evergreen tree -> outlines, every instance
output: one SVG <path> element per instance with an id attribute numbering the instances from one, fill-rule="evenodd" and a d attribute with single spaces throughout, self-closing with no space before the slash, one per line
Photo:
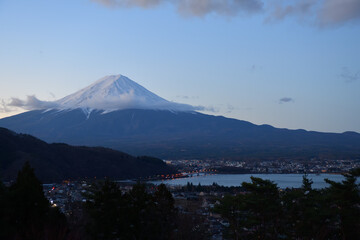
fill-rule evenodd
<path id="1" fill-rule="evenodd" d="M 42 185 L 36 177 L 33 170 L 28 162 L 26 162 L 22 169 L 19 172 L 15 183 L 10 187 L 7 200 L 7 210 L 5 214 L 8 224 L 8 229 L 11 234 L 15 234 L 18 238 L 31 240 L 42 239 L 44 235 L 44 227 L 46 215 L 50 205 L 47 199 L 45 198 Z"/>
<path id="2" fill-rule="evenodd" d="M 225 197 L 221 202 L 220 206 L 217 207 L 217 211 L 222 214 L 222 216 L 228 220 L 230 224 L 230 233 L 234 239 L 247 239 L 245 238 L 253 239 L 278 239 L 283 232 L 283 227 L 284 225 L 282 221 L 283 213 L 279 191 L 277 185 L 270 181 L 259 178 L 251 177 L 251 183 L 242 182 L 242 186 L 247 193 L 243 195 L 238 195 L 234 197 L 230 196 Z"/>
<path id="3" fill-rule="evenodd" d="M 145 185 L 140 183 L 136 183 L 131 190 L 127 195 L 130 204 L 129 211 L 129 219 L 131 223 L 131 228 L 132 234 L 135 239 L 156 239 L 159 233 L 159 228 L 158 230 L 155 212 L 156 211 L 155 204 L 151 195 L 147 193 Z"/>
<path id="4" fill-rule="evenodd" d="M 292 236 L 292 238 L 311 239 L 323 239 L 324 237 L 329 235 L 329 225 L 327 221 L 329 214 L 327 210 L 328 208 L 328 204 L 323 191 L 315 190 L 312 187 L 313 181 L 304 174 L 302 187 L 298 189 L 288 189 L 282 197 L 284 205 L 284 210 L 286 213 L 286 223 L 287 235 Z"/>
<path id="5" fill-rule="evenodd" d="M 242 195 L 238 195 L 234 196 L 230 195 L 225 195 L 220 201 L 220 205 L 215 205 L 214 211 L 222 215 L 222 217 L 229 221 L 229 226 L 224 233 L 225 237 L 238 240 L 243 238 L 244 234 L 242 230 L 245 227 L 247 219 L 243 216 L 246 212 L 245 197 Z"/>
<path id="6" fill-rule="evenodd" d="M 91 220 L 88 225 L 88 229 L 91 236 L 95 239 L 118 239 L 116 238 L 125 239 L 122 238 L 125 234 L 127 230 L 128 224 L 126 224 L 126 220 L 127 216 L 125 210 L 127 206 L 124 198 L 117 184 L 113 182 L 106 180 L 100 190 L 95 192 L 90 196 L 91 200 L 87 202 L 87 207 Z"/>
<path id="7" fill-rule="evenodd" d="M 43 188 L 41 182 L 36 177 L 33 169 L 27 161 L 19 172 L 15 182 L 3 196 L 2 204 L 3 208 L 2 214 L 2 233 L 5 239 L 25 239 L 29 240 L 54 239 L 60 239 L 66 235 L 66 220 L 63 214 L 60 213 L 58 209 L 49 207 L 50 205 L 43 192 Z"/>
<path id="8" fill-rule="evenodd" d="M 328 189 L 329 198 L 328 200 L 331 205 L 334 214 L 337 218 L 335 220 L 339 220 L 338 226 L 339 230 L 339 236 L 343 239 L 357 239 L 360 235 L 360 208 L 359 210 L 360 202 L 359 183 L 357 183 L 357 179 L 360 174 L 360 169 L 356 169 L 344 175 L 345 179 L 341 182 L 336 182 L 326 179 L 324 180 L 331 185 Z"/>
<path id="9" fill-rule="evenodd" d="M 145 185 L 138 183 L 133 186 L 132 190 L 123 195 L 116 184 L 107 180 L 100 190 L 94 192 L 90 197 L 90 201 L 87 202 L 87 208 L 90 218 L 88 225 L 89 230 L 94 239 L 155 239 L 159 240 L 164 239 L 169 239 L 175 227 L 176 212 L 174 206 L 174 200 L 170 192 L 166 189 L 165 185 L 160 185 L 154 195 L 147 193 Z"/>
<path id="10" fill-rule="evenodd" d="M 177 213 L 174 206 L 175 201 L 170 192 L 166 187 L 165 184 L 161 184 L 157 187 L 157 191 L 154 194 L 154 200 L 156 211 L 155 216 L 157 220 L 158 235 L 158 239 L 169 239 L 169 236 L 171 236 L 176 226 L 176 221 Z"/>
<path id="11" fill-rule="evenodd" d="M 3 193 L 4 195 L 4 193 L 6 189 L 6 188 L 0 178 L 0 197 Z"/>
<path id="12" fill-rule="evenodd" d="M 6 229 L 7 225 L 5 216 L 5 212 L 6 206 L 5 207 L 6 200 L 5 202 L 7 188 L 4 185 L 0 179 L 0 239 L 5 239 L 6 234 L 5 234 L 7 230 Z"/>

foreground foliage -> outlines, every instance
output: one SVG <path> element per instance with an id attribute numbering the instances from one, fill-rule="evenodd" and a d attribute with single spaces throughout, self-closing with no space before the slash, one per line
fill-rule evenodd
<path id="1" fill-rule="evenodd" d="M 149 193 L 144 184 L 138 183 L 134 185 L 130 191 L 122 193 L 117 184 L 106 180 L 101 186 L 95 187 L 93 193 L 88 196 L 89 201 L 87 201 L 85 209 L 88 214 L 87 230 L 91 239 L 152 239 L 156 240 L 175 239 L 208 239 L 204 229 L 196 228 L 201 220 L 192 215 L 181 214 L 174 206 L 175 201 L 170 192 L 163 183 L 155 188 L 153 193 Z"/>
<path id="2" fill-rule="evenodd" d="M 168 239 L 175 227 L 175 223 L 176 211 L 174 207 L 174 200 L 171 194 L 162 183 L 153 195 L 147 193 L 145 185 L 141 184 L 137 184 L 127 193 L 123 194 L 115 182 L 106 181 L 99 191 L 95 191 L 87 203 L 87 210 L 90 216 L 90 221 L 87 227 L 94 239 Z"/>
<path id="3" fill-rule="evenodd" d="M 64 215 L 56 208 L 51 207 L 49 201 L 44 197 L 43 188 L 40 182 L 36 177 L 33 170 L 27 162 L 19 173 L 16 181 L 8 188 L 4 187 L 0 181 L 0 239 L 12 239 L 41 240 L 44 239 L 63 239 L 67 233 L 66 219 Z"/>
<path id="4" fill-rule="evenodd" d="M 243 182 L 244 193 L 233 196 L 229 195 L 225 196 L 215 210 L 231 223 L 226 230 L 225 236 L 230 239 L 350 239 L 357 239 L 360 235 L 360 201 L 359 184 L 357 180 L 360 171 L 358 169 L 344 175 L 345 180 L 339 183 L 328 180 L 325 181 L 331 185 L 326 189 L 317 190 L 312 188 L 312 181 L 305 175 L 303 178 L 303 186 L 299 189 L 292 189 L 280 190 L 275 183 L 268 180 L 252 177 L 250 183 Z"/>
<path id="5" fill-rule="evenodd" d="M 6 187 L 0 182 L 0 239 L 8 240 L 83 239 L 81 240 L 94 239 L 104 240 L 111 239 L 200 239 L 210 239 L 206 227 L 203 223 L 205 218 L 190 212 L 185 214 L 175 208 L 175 200 L 164 184 L 151 188 L 146 188 L 144 184 L 139 183 L 134 185 L 130 191 L 122 192 L 116 183 L 109 181 L 94 185 L 88 196 L 88 201 L 83 205 L 79 204 L 79 213 L 81 217 L 75 220 L 68 216 L 68 220 L 56 207 L 52 207 L 44 195 L 42 185 L 36 177 L 32 168 L 26 163 L 15 181 L 10 187 Z M 252 177 L 250 183 L 243 183 L 241 187 L 241 194 L 233 195 L 229 194 L 220 200 L 220 204 L 216 205 L 214 211 L 220 213 L 229 223 L 224 234 L 224 239 L 349 239 L 357 239 L 360 234 L 360 197 L 358 177 L 360 176 L 360 168 L 344 175 L 346 180 L 340 182 L 326 181 L 330 187 L 321 190 L 313 189 L 311 180 L 305 175 L 303 179 L 303 184 L 301 188 L 280 190 L 272 181 Z M 198 190 L 207 190 L 202 186 L 194 186 L 190 184 L 186 187 L 189 191 Z M 235 189 L 224 189 L 214 183 L 209 189 L 221 189 L 231 193 Z"/>

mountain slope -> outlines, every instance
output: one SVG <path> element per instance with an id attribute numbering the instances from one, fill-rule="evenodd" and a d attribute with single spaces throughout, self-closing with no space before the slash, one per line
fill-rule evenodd
<path id="1" fill-rule="evenodd" d="M 314 157 L 333 158 L 360 158 L 360 134 L 354 133 L 345 133 L 341 134 L 329 133 L 310 132 L 303 130 L 295 130 L 279 129 L 266 125 L 258 126 L 245 121 L 203 114 L 195 112 L 175 112 L 163 110 L 153 110 L 131 109 L 115 111 L 104 114 L 104 111 L 93 111 L 87 117 L 80 108 L 66 111 L 31 111 L 0 120 L 0 126 L 6 127 L 17 132 L 28 133 L 49 142 L 64 142 L 77 145 L 102 146 L 110 147 L 138 155 L 151 155 L 163 158 L 217 158 L 256 159 L 289 158 L 310 158 Z"/>
<path id="2" fill-rule="evenodd" d="M 151 109 L 177 111 L 193 111 L 199 109 L 199 107 L 194 107 L 190 105 L 172 102 L 166 100 L 160 97 L 128 78 L 122 75 L 109 75 L 98 80 L 94 83 L 76 92 L 56 101 L 42 101 L 33 96 L 29 96 L 26 101 L 14 98 L 10 105 L 21 107 L 30 110 L 34 110 L 38 109 L 47 110 L 55 109 L 60 110 L 82 109 L 85 114 L 89 114 L 92 110 L 101 110 L 107 112 L 119 110 L 135 108 L 136 109 Z"/>
<path id="3" fill-rule="evenodd" d="M 0 120 L 0 126 L 5 127 L 17 132 L 31 134 L 48 142 L 63 142 L 76 145 L 104 146 L 138 155 L 152 155 L 163 158 L 205 158 L 262 159 L 285 158 L 310 158 L 314 157 L 329 158 L 360 158 L 360 134 L 354 133 L 346 133 L 342 134 L 311 132 L 303 130 L 295 130 L 279 129 L 266 125 L 258 126 L 245 121 L 216 116 L 207 115 L 196 112 L 197 108 L 189 105 L 170 102 L 158 96 L 123 75 L 112 75 L 100 79 L 86 88 L 59 100 L 52 102 L 45 102 L 32 98 L 27 101 L 17 100 L 18 105 L 28 109 L 38 109 Z"/>
<path id="4" fill-rule="evenodd" d="M 121 109 L 125 107 L 132 107 L 141 105 L 145 108 L 150 106 L 155 107 L 167 106 L 172 104 L 164 99 L 149 91 L 135 82 L 124 76 L 120 75 L 114 75 L 102 78 L 89 86 L 77 92 L 59 100 L 56 103 L 60 109 L 74 109 L 78 108 L 95 109 L 101 109 L 109 111 Z"/>
<path id="5" fill-rule="evenodd" d="M 8 180 L 15 179 L 18 171 L 22 166 L 25 161 L 29 161 L 35 169 L 37 175 L 42 181 L 47 182 L 69 179 L 83 178 L 86 177 L 91 178 L 95 177 L 100 178 L 109 177 L 114 179 L 144 177 L 160 174 L 166 174 L 174 172 L 162 160 L 148 157 L 136 158 L 124 153 L 109 149 L 103 148 L 75 147 L 64 144 L 48 144 L 40 140 L 29 135 L 17 134 L 4 128 L 0 128 L 0 177 L 4 180 Z"/>

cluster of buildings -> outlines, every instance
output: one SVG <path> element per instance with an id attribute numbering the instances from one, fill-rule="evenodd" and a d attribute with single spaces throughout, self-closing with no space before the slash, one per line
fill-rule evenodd
<path id="1" fill-rule="evenodd" d="M 67 216 L 72 215 L 76 205 L 80 205 L 84 202 L 86 202 L 86 195 L 88 190 L 90 186 L 86 181 L 77 181 L 71 182 L 66 180 L 61 183 L 43 184 L 44 193 L 51 205 L 51 206 L 59 208 L 61 212 L 65 213 Z"/>
<path id="2" fill-rule="evenodd" d="M 182 215 L 188 218 L 192 221 L 194 231 L 198 231 L 211 237 L 211 239 L 222 239 L 222 233 L 225 227 L 229 225 L 228 222 L 221 218 L 220 214 L 214 213 L 212 210 L 219 200 L 226 193 L 219 191 L 201 191 L 197 190 L 189 191 L 179 186 L 167 186 L 172 193 L 175 201 L 175 206 Z M 62 183 L 44 184 L 43 187 L 45 195 L 48 199 L 53 207 L 57 207 L 66 215 L 73 219 L 81 219 L 83 204 L 87 199 L 87 195 L 95 182 L 89 181 L 76 181 L 72 182 L 68 181 L 63 181 Z M 132 190 L 132 185 L 136 183 L 135 181 L 127 181 L 125 182 L 119 182 L 119 186 L 122 192 L 126 192 Z M 147 186 L 147 192 L 152 193 L 156 190 L 156 186 L 149 184 Z"/>
<path id="3" fill-rule="evenodd" d="M 297 173 L 301 174 L 306 173 L 342 173 L 347 172 L 352 169 L 360 167 L 360 159 L 348 160 L 312 159 L 307 161 L 292 159 L 285 159 L 269 161 L 242 161 L 220 160 L 215 161 L 213 160 L 199 160 L 194 159 L 190 160 L 167 160 L 166 163 L 175 166 L 180 172 L 187 173 L 202 172 L 207 171 L 221 173 Z"/>
<path id="4" fill-rule="evenodd" d="M 222 193 L 211 191 L 213 192 L 193 191 L 182 191 L 171 189 L 173 196 L 175 200 L 175 205 L 179 212 L 201 222 L 203 224 L 198 228 L 204 228 L 200 230 L 202 231 L 213 239 L 222 239 L 223 230 L 230 225 L 226 220 L 222 218 L 220 214 L 214 212 L 213 210 L 216 204 L 220 204 L 218 199 L 222 196 Z"/>

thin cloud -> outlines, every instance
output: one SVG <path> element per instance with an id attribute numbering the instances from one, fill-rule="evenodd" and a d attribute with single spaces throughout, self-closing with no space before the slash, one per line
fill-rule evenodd
<path id="1" fill-rule="evenodd" d="M 56 98 L 56 95 L 54 93 L 50 92 L 49 91 L 50 96 L 54 99 Z"/>
<path id="2" fill-rule="evenodd" d="M 254 64 L 248 69 L 252 72 L 255 73 L 256 72 L 260 72 L 263 68 L 263 67 L 259 65 Z"/>
<path id="3" fill-rule="evenodd" d="M 210 107 L 200 106 L 196 106 L 168 101 L 161 102 L 157 103 L 150 103 L 144 99 L 140 97 L 135 97 L 134 92 L 130 92 L 121 95 L 113 99 L 109 98 L 104 101 L 98 101 L 98 99 L 94 98 L 88 101 L 87 101 L 85 105 L 79 104 L 74 104 L 71 102 L 67 102 L 65 98 L 57 101 L 44 101 L 40 100 L 34 96 L 27 96 L 27 100 L 22 100 L 18 98 L 12 98 L 10 103 L 6 104 L 4 101 L 0 107 L 0 111 L 4 111 L 9 109 L 9 107 L 13 107 L 20 108 L 27 110 L 42 110 L 55 109 L 60 110 L 81 108 L 84 109 L 95 109 L 104 110 L 106 113 L 118 110 L 129 109 L 153 109 L 162 110 L 185 111 L 215 111 Z"/>
<path id="4" fill-rule="evenodd" d="M 109 7 L 135 7 L 148 8 L 156 6 L 167 1 L 162 0 L 93 0 L 91 1 L 97 2 Z"/>
<path id="5" fill-rule="evenodd" d="M 18 98 L 12 98 L 11 101 L 7 106 L 14 107 L 22 108 L 26 110 L 48 109 L 49 109 L 58 107 L 56 106 L 58 105 L 54 102 L 42 101 L 38 99 L 33 95 L 31 96 L 27 96 L 27 98 L 26 100 L 22 100 Z"/>
<path id="6" fill-rule="evenodd" d="M 358 0 L 326 0 L 322 6 L 320 10 L 319 15 L 320 24 L 325 25 L 337 25 L 350 21 L 355 20 L 359 20 L 360 18 L 360 1 Z"/>
<path id="7" fill-rule="evenodd" d="M 220 15 L 227 16 L 233 16 L 237 15 L 241 13 L 256 13 L 262 11 L 263 7 L 263 2 L 260 0 L 93 0 L 91 1 L 96 2 L 108 7 L 118 8 L 122 8 L 137 7 L 147 9 L 156 7 L 168 3 L 174 5 L 179 13 L 183 15 L 194 16 L 201 17 L 213 13 Z"/>
<path id="8" fill-rule="evenodd" d="M 0 113 L 8 113 L 14 111 L 6 105 L 8 105 L 8 103 L 3 99 L 1 99 L 0 104 Z"/>
<path id="9" fill-rule="evenodd" d="M 191 97 L 184 95 L 177 95 L 176 98 L 184 99 L 188 99 Z"/>
<path id="10" fill-rule="evenodd" d="M 297 17 L 304 21 L 310 22 L 321 27 L 326 27 L 340 25 L 350 22 L 355 21 L 360 19 L 360 0 L 312 0 L 294 1 L 290 1 L 280 0 L 282 1 L 273 2 L 268 5 L 266 22 L 276 21 L 280 21 L 288 17 Z"/>
<path id="11" fill-rule="evenodd" d="M 227 109 L 225 113 L 232 113 L 235 109 L 235 107 L 233 105 L 229 104 L 228 103 L 226 107 Z"/>
<path id="12" fill-rule="evenodd" d="M 192 106 L 193 110 L 195 111 L 199 111 L 214 112 L 218 112 L 218 110 L 217 110 L 212 106 Z"/>
<path id="13" fill-rule="evenodd" d="M 282 21 L 289 17 L 297 17 L 303 21 L 312 23 L 318 26 L 323 27 L 340 25 L 353 21 L 360 20 L 360 0 L 271 0 L 267 1 L 263 0 L 90 0 L 110 8 L 132 8 L 136 7 L 145 9 L 149 9 L 157 7 L 161 5 L 170 4 L 174 6 L 181 15 L 186 16 L 202 17 L 211 14 L 215 14 L 225 16 L 250 15 L 260 13 L 264 13 L 265 22 L 271 22 Z"/>
<path id="14" fill-rule="evenodd" d="M 228 16 L 235 16 L 241 13 L 256 13 L 261 11 L 263 7 L 263 3 L 259 0 L 221 0 L 223 1 L 215 0 L 196 0 L 198 1 L 190 0 L 177 0 L 179 1 L 174 1 L 177 6 L 178 11 L 182 14 L 186 15 L 195 16 L 199 16 L 201 17 L 211 13 L 215 13 L 219 15 Z"/>
<path id="15" fill-rule="evenodd" d="M 266 19 L 266 22 L 276 21 L 283 20 L 288 17 L 293 16 L 297 16 L 303 18 L 309 17 L 313 14 L 314 8 L 319 1 L 317 0 L 304 0 L 302 1 L 275 1 L 268 5 L 268 15 Z"/>
<path id="16" fill-rule="evenodd" d="M 284 97 L 280 99 L 279 102 L 280 104 L 294 102 L 294 99 L 290 97 Z"/>
<path id="17" fill-rule="evenodd" d="M 343 68 L 343 72 L 340 75 L 341 78 L 347 83 L 349 83 L 360 80 L 360 72 L 355 73 L 351 73 L 348 69 L 349 68 Z"/>
<path id="18" fill-rule="evenodd" d="M 183 99 L 199 99 L 199 96 L 193 96 L 181 95 L 177 95 L 176 98 Z"/>

